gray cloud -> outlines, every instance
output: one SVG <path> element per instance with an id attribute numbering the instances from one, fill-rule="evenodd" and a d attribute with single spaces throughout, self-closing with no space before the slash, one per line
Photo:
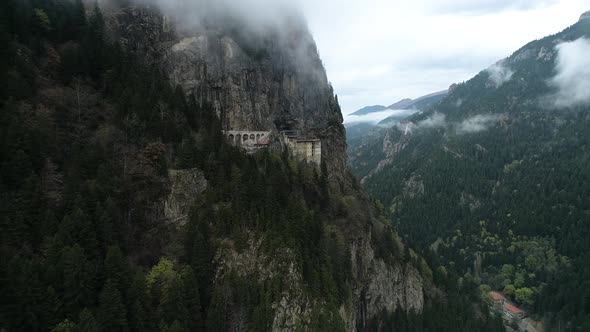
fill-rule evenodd
<path id="1" fill-rule="evenodd" d="M 434 4 L 434 10 L 439 12 L 469 15 L 490 14 L 488 13 L 500 12 L 508 10 L 529 10 L 547 7 L 559 2 L 558 0 L 453 0 L 449 1 L 443 0 L 431 0 Z"/>
<path id="2" fill-rule="evenodd" d="M 489 83 L 493 85 L 496 88 L 498 88 L 511 79 L 513 75 L 513 71 L 509 68 L 501 61 L 500 61 L 485 70 L 489 75 Z"/>
<path id="3" fill-rule="evenodd" d="M 478 115 L 467 119 L 457 125 L 456 130 L 457 134 L 469 134 L 481 132 L 489 129 L 493 125 L 501 119 L 501 115 Z"/>
<path id="4" fill-rule="evenodd" d="M 416 123 L 410 122 L 397 123 L 396 125 L 397 129 L 404 133 L 404 135 L 408 135 L 413 133 L 414 131 L 425 130 L 440 128 L 447 128 L 446 115 L 435 111 L 432 115 L 427 118 Z"/>
<path id="5" fill-rule="evenodd" d="M 449 132 L 453 132 L 458 135 L 472 134 L 485 131 L 492 127 L 494 124 L 501 120 L 504 115 L 493 114 L 487 115 L 477 115 L 464 120 L 460 123 L 456 122 L 448 122 L 446 119 L 446 115 L 441 113 L 436 112 L 427 118 L 416 123 L 403 123 L 397 124 L 397 128 L 406 134 L 412 133 L 417 130 L 425 130 L 430 129 L 443 128 Z"/>
<path id="6" fill-rule="evenodd" d="M 575 41 L 559 44 L 556 48 L 558 52 L 556 67 L 557 74 L 548 82 L 550 86 L 556 89 L 556 93 L 549 97 L 554 107 L 559 108 L 566 108 L 579 106 L 590 105 L 590 39 L 581 38 Z"/>
<path id="7" fill-rule="evenodd" d="M 405 118 L 417 112 L 414 110 L 394 110 L 388 109 L 380 112 L 376 112 L 364 115 L 356 116 L 358 115 L 344 115 L 344 122 L 348 124 L 359 123 L 370 123 L 375 124 L 389 117 Z"/>
<path id="8" fill-rule="evenodd" d="M 417 128 L 429 129 L 446 127 L 447 123 L 446 122 L 446 118 L 445 114 L 440 114 L 442 113 L 435 112 L 432 116 L 424 120 L 418 122 L 416 125 Z"/>
<path id="9" fill-rule="evenodd" d="M 156 6 L 166 15 L 170 16 L 178 28 L 191 30 L 196 28 L 211 27 L 216 27 L 227 24 L 236 29 L 247 29 L 249 33 L 266 33 L 271 30 L 278 33 L 283 32 L 282 26 L 307 26 L 303 13 L 300 8 L 298 1 L 288 0 L 130 0 L 136 3 Z"/>

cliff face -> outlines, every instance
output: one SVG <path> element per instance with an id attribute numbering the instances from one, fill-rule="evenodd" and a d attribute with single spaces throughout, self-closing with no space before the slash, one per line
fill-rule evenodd
<path id="1" fill-rule="evenodd" d="M 312 37 L 305 25 L 296 21 L 288 21 L 280 31 L 249 31 L 246 26 L 210 24 L 190 29 L 182 29 L 170 19 L 146 8 L 128 8 L 108 14 L 111 36 L 118 39 L 125 47 L 142 55 L 144 59 L 162 67 L 174 83 L 201 102 L 212 103 L 226 130 L 253 130 L 279 132 L 283 130 L 299 130 L 302 136 L 322 139 L 322 158 L 331 174 L 332 188 L 358 200 L 362 210 L 370 204 L 366 196 L 350 187 L 351 180 L 346 169 L 346 146 L 341 112 L 332 88 L 329 83 Z M 362 329 L 367 321 L 385 310 L 392 311 L 399 306 L 404 309 L 422 311 L 424 299 L 424 282 L 418 270 L 410 264 L 388 262 L 376 256 L 371 231 L 372 211 L 363 216 L 341 222 L 338 227 L 350 249 L 352 274 L 351 289 L 351 303 L 342 303 L 339 312 L 347 330 Z M 297 258 L 287 249 L 270 257 L 261 249 L 262 237 L 258 234 L 248 234 L 247 247 L 239 252 L 229 246 L 221 246 L 214 256 L 217 268 L 215 282 L 219 282 L 232 272 L 263 282 L 277 277 L 286 278 L 288 287 L 282 290 L 282 296 L 273 304 L 274 316 L 272 329 L 276 331 L 289 331 L 299 327 L 310 327 L 313 310 L 323 300 L 311 298 L 304 290 L 302 272 L 297 267 Z M 186 220 L 187 208 L 192 203 L 191 197 L 203 190 L 194 188 L 191 183 L 207 183 L 195 172 L 188 174 L 172 172 L 170 177 L 172 192 L 166 203 L 166 214 L 170 220 Z M 326 224 L 339 222 L 326 220 Z"/>
<path id="2" fill-rule="evenodd" d="M 377 257 L 372 246 L 370 232 L 357 234 L 357 239 L 350 239 L 351 265 L 353 278 L 351 303 L 341 304 L 339 313 L 348 331 L 363 330 L 369 320 L 381 314 L 385 310 L 392 313 L 395 309 L 422 311 L 424 304 L 424 294 L 427 283 L 416 268 L 409 264 L 399 262 L 389 263 Z M 254 234 L 248 234 L 251 238 L 246 249 L 240 252 L 227 248 L 218 251 L 216 258 L 219 267 L 216 279 L 221 280 L 227 275 L 233 272 L 245 277 L 254 278 L 260 282 L 267 282 L 277 278 L 282 279 L 285 285 L 278 300 L 272 305 L 274 315 L 272 331 L 293 331 L 299 326 L 308 330 L 312 322 L 313 311 L 325 304 L 321 299 L 313 299 L 306 293 L 302 273 L 296 266 L 296 258 L 292 252 L 287 249 L 276 252 L 271 256 L 265 254 L 261 247 L 263 241 Z"/>
<path id="3" fill-rule="evenodd" d="M 314 41 L 305 24 L 295 19 L 288 20 L 278 29 L 265 30 L 249 28 L 248 24 L 217 22 L 184 28 L 171 17 L 161 15 L 149 8 L 130 7 L 110 14 L 111 32 L 124 46 L 161 65 L 175 84 L 179 85 L 190 95 L 194 94 L 198 101 L 212 103 L 222 122 L 223 130 L 273 131 L 298 130 L 303 138 L 321 138 L 326 152 L 324 156 L 329 168 L 341 174 L 345 171 L 346 158 L 343 120 L 337 100 L 329 83 Z"/>

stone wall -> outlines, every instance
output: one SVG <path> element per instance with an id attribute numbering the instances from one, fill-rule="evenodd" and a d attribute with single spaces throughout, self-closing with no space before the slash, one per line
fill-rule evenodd
<path id="1" fill-rule="evenodd" d="M 255 131 L 237 130 L 235 131 L 223 131 L 224 136 L 229 144 L 239 147 L 241 147 L 250 152 L 256 151 L 260 148 L 268 147 L 269 143 L 269 140 L 271 133 L 270 131 Z"/>
<path id="2" fill-rule="evenodd" d="M 320 166 L 321 162 L 321 140 L 317 139 L 311 140 L 297 140 L 295 147 L 295 154 L 298 159 L 303 160 L 314 163 Z"/>

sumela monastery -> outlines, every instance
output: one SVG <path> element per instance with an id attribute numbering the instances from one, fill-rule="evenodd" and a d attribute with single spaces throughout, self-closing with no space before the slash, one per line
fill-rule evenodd
<path id="1" fill-rule="evenodd" d="M 321 164 L 321 139 L 308 139 L 300 137 L 299 131 L 282 131 L 278 137 L 288 148 L 290 153 L 298 159 L 319 165 Z M 230 144 L 240 147 L 251 153 L 255 152 L 260 149 L 269 147 L 272 141 L 271 139 L 274 134 L 270 131 L 227 130 L 223 132 L 226 138 Z"/>

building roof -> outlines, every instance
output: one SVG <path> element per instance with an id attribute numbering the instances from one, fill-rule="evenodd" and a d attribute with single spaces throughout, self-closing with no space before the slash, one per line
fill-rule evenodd
<path id="1" fill-rule="evenodd" d="M 498 301 L 505 300 L 505 297 L 501 294 L 497 292 L 493 291 L 488 293 L 491 296 L 494 301 Z"/>
<path id="2" fill-rule="evenodd" d="M 507 303 L 504 307 L 505 310 L 517 315 L 522 314 L 523 312 L 522 310 L 512 305 L 508 304 Z"/>
<path id="3" fill-rule="evenodd" d="M 267 137 L 265 137 L 260 139 L 254 144 L 262 146 L 266 145 L 269 145 L 269 142 Z"/>

